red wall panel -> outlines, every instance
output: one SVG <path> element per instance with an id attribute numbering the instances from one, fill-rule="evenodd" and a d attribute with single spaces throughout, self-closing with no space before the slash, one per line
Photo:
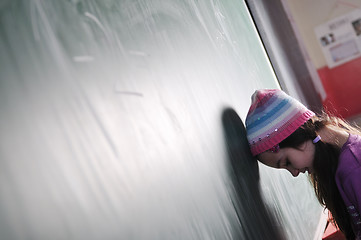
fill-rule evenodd
<path id="1" fill-rule="evenodd" d="M 326 66 L 317 70 L 327 95 L 327 97 L 323 102 L 324 107 L 328 110 L 332 112 L 341 117 L 348 118 L 361 114 L 361 57 L 331 69 Z"/>

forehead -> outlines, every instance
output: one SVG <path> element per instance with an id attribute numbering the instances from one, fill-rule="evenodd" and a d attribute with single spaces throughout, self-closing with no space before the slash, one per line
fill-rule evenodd
<path id="1" fill-rule="evenodd" d="M 258 155 L 258 160 L 262 162 L 264 164 L 271 167 L 275 168 L 279 168 L 280 166 L 280 160 L 282 156 L 282 151 L 277 152 L 279 153 L 265 152 L 264 152 Z"/>

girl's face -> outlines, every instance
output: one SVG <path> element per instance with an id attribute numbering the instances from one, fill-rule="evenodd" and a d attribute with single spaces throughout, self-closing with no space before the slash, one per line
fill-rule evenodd
<path id="1" fill-rule="evenodd" d="M 285 169 L 289 171 L 294 177 L 298 177 L 299 173 L 305 173 L 307 170 L 309 174 L 313 172 L 313 163 L 315 151 L 315 147 L 311 140 L 310 140 L 303 143 L 298 149 L 294 148 L 282 148 L 276 153 L 268 151 L 261 153 L 258 157 L 259 160 L 266 165 L 275 168 Z"/>

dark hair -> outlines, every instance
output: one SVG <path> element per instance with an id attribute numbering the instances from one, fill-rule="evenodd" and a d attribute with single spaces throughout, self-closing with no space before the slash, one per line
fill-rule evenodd
<path id="1" fill-rule="evenodd" d="M 310 176 L 310 179 L 319 202 L 322 205 L 330 211 L 333 217 L 332 222 L 343 232 L 347 239 L 356 239 L 351 224 L 351 220 L 346 207 L 337 187 L 335 179 L 335 174 L 337 169 L 340 150 L 339 148 L 333 145 L 320 141 L 315 144 L 315 153 L 313 165 L 314 171 Z M 313 117 L 288 137 L 279 144 L 280 148 L 290 147 L 297 148 L 306 141 L 314 139 L 317 135 L 317 131 L 327 126 L 333 126 L 344 130 L 350 133 L 360 134 L 358 130 L 339 118 L 328 115 L 324 113 L 322 115 Z"/>

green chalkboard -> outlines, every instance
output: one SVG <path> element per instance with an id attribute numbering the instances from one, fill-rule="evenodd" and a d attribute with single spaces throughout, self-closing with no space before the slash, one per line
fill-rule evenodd
<path id="1" fill-rule="evenodd" d="M 279 88 L 278 84 L 244 1 L 234 0 L 212 1 L 196 0 L 6 0 L 0 3 L 0 228 L 1 239 L 75 239 L 125 239 L 130 240 L 189 239 L 276 239 L 313 239 L 322 210 L 315 199 L 306 177 L 293 178 L 285 172 L 272 170 L 258 164 L 250 157 L 241 122 L 247 113 L 251 95 L 256 88 Z"/>

